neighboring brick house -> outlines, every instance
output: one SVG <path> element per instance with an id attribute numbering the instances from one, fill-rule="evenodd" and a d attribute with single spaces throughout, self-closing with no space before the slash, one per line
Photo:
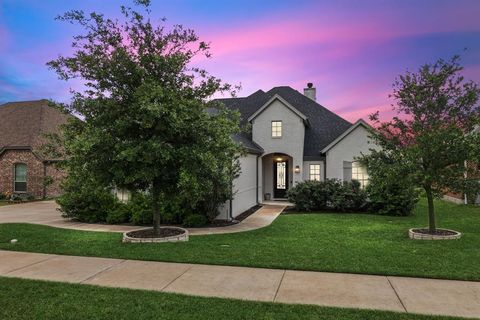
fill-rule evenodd
<path id="1" fill-rule="evenodd" d="M 58 133 L 60 125 L 66 123 L 69 116 L 50 106 L 48 100 L 39 100 L 37 101 L 13 102 L 0 105 L 0 193 L 8 193 L 27 194 L 37 198 L 54 197 L 61 194 L 60 182 L 64 175 L 62 171 L 56 168 L 57 159 L 48 159 L 41 155 L 40 148 L 46 141 L 45 133 Z"/>

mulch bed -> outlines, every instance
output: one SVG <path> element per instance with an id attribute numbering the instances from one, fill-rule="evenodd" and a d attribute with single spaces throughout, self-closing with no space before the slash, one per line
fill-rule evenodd
<path id="1" fill-rule="evenodd" d="M 127 233 L 127 236 L 133 238 L 162 238 L 179 235 L 185 233 L 181 230 L 172 228 L 162 227 L 160 230 L 160 234 L 158 235 L 154 234 L 153 229 L 148 229 L 132 231 Z"/>
<path id="2" fill-rule="evenodd" d="M 432 233 L 432 232 L 429 231 L 429 229 L 423 228 L 419 229 L 413 229 L 414 232 L 417 233 L 432 235 L 446 236 L 455 235 L 458 233 L 449 230 L 441 229 L 436 229 L 436 231 Z"/>
<path id="3" fill-rule="evenodd" d="M 223 227 L 227 226 L 234 225 L 242 221 L 255 212 L 259 209 L 261 208 L 260 204 L 255 206 L 245 211 L 236 217 L 232 221 L 222 220 L 215 220 L 203 226 L 197 228 L 208 228 Z M 192 229 L 195 228 L 194 226 Z"/>

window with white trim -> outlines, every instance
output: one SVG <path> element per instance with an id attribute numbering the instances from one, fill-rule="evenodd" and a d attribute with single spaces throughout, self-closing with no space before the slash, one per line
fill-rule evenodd
<path id="1" fill-rule="evenodd" d="M 27 190 L 27 165 L 25 164 L 15 164 L 14 171 L 14 192 L 26 192 Z"/>
<path id="2" fill-rule="evenodd" d="M 271 130 L 272 134 L 272 138 L 281 138 L 282 136 L 282 121 L 272 121 Z"/>
<path id="3" fill-rule="evenodd" d="M 310 164 L 309 167 L 309 180 L 320 181 L 321 179 L 321 168 L 320 164 Z"/>
<path id="4" fill-rule="evenodd" d="M 366 167 L 361 164 L 360 162 L 356 161 L 352 163 L 352 180 L 357 180 L 360 184 L 362 188 L 364 188 L 368 185 L 369 177 Z"/>

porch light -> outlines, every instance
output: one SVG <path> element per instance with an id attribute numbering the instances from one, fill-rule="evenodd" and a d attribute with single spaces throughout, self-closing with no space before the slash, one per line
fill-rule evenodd
<path id="1" fill-rule="evenodd" d="M 279 157 L 275 159 L 277 160 L 275 161 L 281 162 L 283 159 L 280 157 Z"/>
<path id="2" fill-rule="evenodd" d="M 298 164 L 297 166 L 295 166 L 294 172 L 296 173 L 300 173 L 300 168 Z"/>

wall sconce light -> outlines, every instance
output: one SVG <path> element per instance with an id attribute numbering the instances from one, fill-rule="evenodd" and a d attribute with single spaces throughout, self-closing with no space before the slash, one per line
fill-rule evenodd
<path id="1" fill-rule="evenodd" d="M 300 168 L 297 164 L 297 166 L 295 166 L 294 172 L 296 173 L 300 173 Z"/>

